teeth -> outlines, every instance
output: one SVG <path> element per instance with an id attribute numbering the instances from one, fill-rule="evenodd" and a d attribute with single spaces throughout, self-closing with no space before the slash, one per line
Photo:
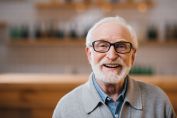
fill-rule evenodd
<path id="1" fill-rule="evenodd" d="M 121 66 L 118 64 L 104 64 L 104 66 L 111 68 L 115 68 Z"/>

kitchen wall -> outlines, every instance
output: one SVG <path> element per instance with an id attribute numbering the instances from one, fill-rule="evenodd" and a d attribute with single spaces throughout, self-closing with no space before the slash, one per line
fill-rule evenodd
<path id="1" fill-rule="evenodd" d="M 69 48 L 64 46 L 14 46 L 8 45 L 7 42 L 9 39 L 8 34 L 10 26 L 17 25 L 28 24 L 28 25 L 32 31 L 35 24 L 40 21 L 50 16 L 53 17 L 57 17 L 58 20 L 63 22 L 67 20 L 69 22 L 77 16 L 85 12 L 81 12 L 65 11 L 63 10 L 50 14 L 50 11 L 47 15 L 36 9 L 35 4 L 40 0 L 10 0 L 8 1 L 0 1 L 0 21 L 5 21 L 7 24 L 7 28 L 1 32 L 0 43 L 0 73 L 76 73 L 89 73 L 91 70 L 84 53 L 84 45 Z M 101 15 L 95 18 L 95 21 L 104 16 L 113 15 L 119 15 L 124 17 L 132 24 L 136 31 L 138 35 L 140 41 L 145 40 L 148 26 L 153 25 L 157 27 L 159 35 L 158 40 L 163 44 L 157 43 L 144 43 L 140 48 L 137 55 L 135 65 L 153 69 L 154 73 L 159 74 L 173 74 L 177 75 L 177 57 L 176 53 L 177 47 L 177 43 L 165 44 L 164 40 L 169 40 L 165 38 L 165 25 L 168 23 L 177 24 L 177 18 L 175 15 L 177 11 L 176 5 L 177 1 L 175 0 L 154 0 L 154 6 L 155 7 L 144 13 L 139 12 L 135 10 L 116 10 L 109 12 L 101 12 L 98 10 Z M 32 36 L 34 34 L 29 34 Z M 40 1 L 44 2 L 43 0 Z M 90 18 L 91 16 L 87 17 Z"/>

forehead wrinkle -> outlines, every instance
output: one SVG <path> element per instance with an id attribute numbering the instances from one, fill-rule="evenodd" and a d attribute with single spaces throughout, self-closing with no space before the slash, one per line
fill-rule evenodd
<path id="1" fill-rule="evenodd" d="M 100 25 L 96 28 L 95 29 L 92 33 L 94 38 L 96 38 L 96 40 L 103 39 L 110 40 L 108 41 L 112 40 L 116 40 L 114 39 L 118 40 L 131 41 L 131 38 L 130 33 L 127 28 L 122 25 L 121 25 L 117 23 L 114 23 L 110 22 L 108 23 L 104 23 Z M 107 29 L 104 28 L 107 27 Z"/>

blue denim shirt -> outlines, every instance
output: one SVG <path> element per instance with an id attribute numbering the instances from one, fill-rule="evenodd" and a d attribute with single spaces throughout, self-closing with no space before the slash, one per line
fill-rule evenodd
<path id="1" fill-rule="evenodd" d="M 125 96 L 127 88 L 127 83 L 128 85 L 127 81 L 127 77 L 125 80 L 124 87 L 122 91 L 118 97 L 118 100 L 117 98 L 116 102 L 103 91 L 96 81 L 94 74 L 93 75 L 92 77 L 94 86 L 102 100 L 108 107 L 110 110 L 114 118 L 119 118 L 120 112 Z"/>

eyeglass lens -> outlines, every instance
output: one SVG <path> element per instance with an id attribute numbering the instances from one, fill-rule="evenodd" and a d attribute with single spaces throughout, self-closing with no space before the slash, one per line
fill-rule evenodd
<path id="1" fill-rule="evenodd" d="M 95 51 L 99 52 L 104 53 L 108 51 L 109 51 L 110 47 L 113 45 L 116 52 L 119 53 L 129 53 L 131 49 L 131 43 L 127 42 L 122 42 L 124 41 L 113 43 L 108 42 L 106 41 L 100 40 L 98 41 L 94 41 L 92 44 Z"/>

